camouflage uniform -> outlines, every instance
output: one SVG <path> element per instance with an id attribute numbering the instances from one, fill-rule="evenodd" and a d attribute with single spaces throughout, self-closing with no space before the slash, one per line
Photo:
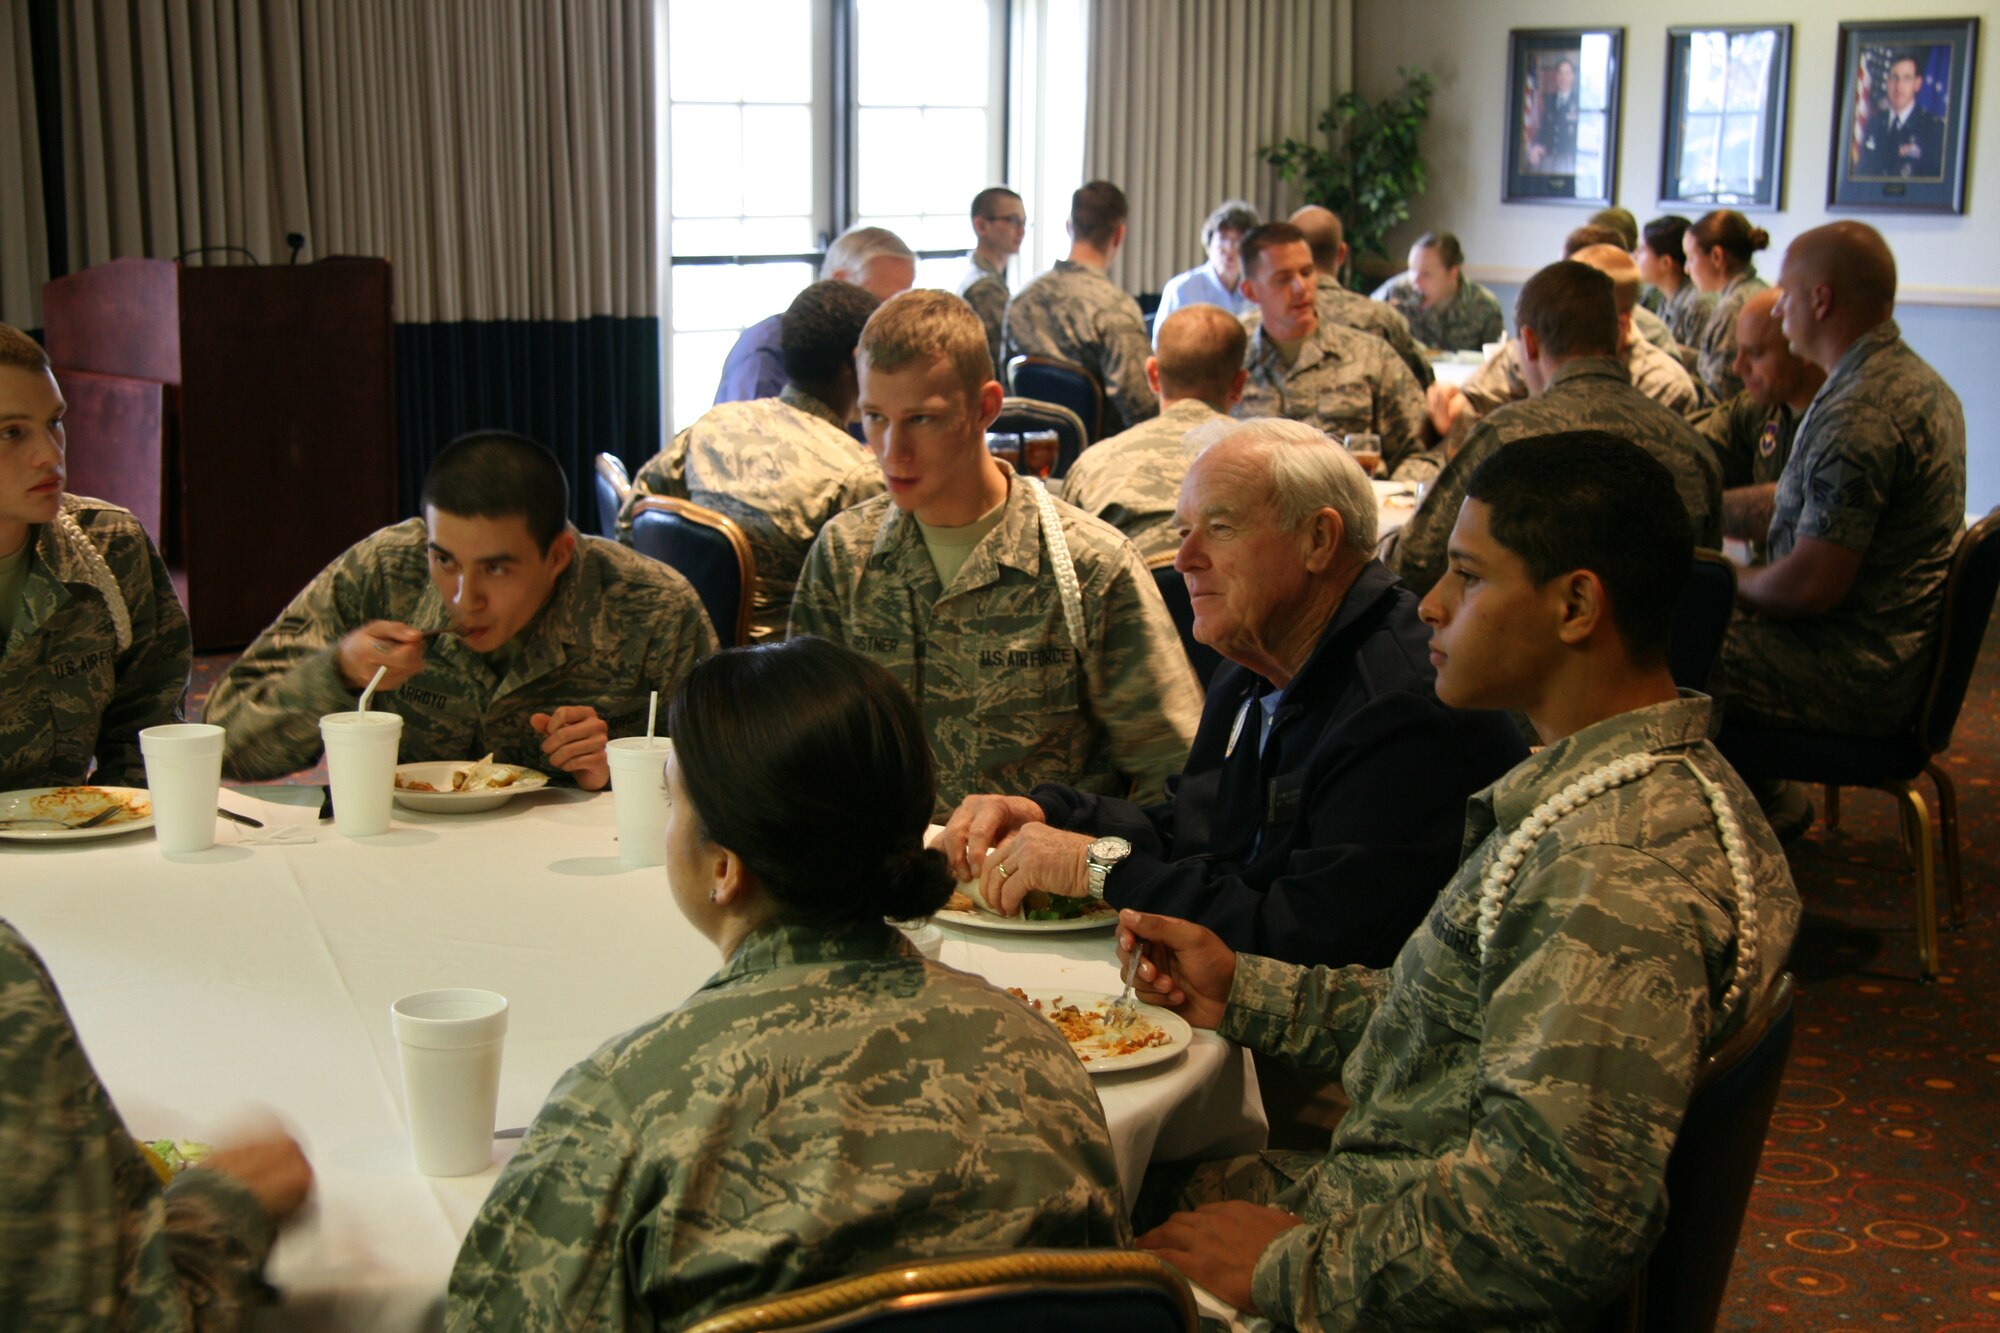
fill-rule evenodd
<path id="1" fill-rule="evenodd" d="M 1472 428 L 1463 447 L 1445 465 L 1407 525 L 1387 562 L 1419 593 L 1428 591 L 1445 572 L 1447 544 L 1472 474 L 1487 457 L 1512 441 L 1563 431 L 1602 430 L 1640 445 L 1668 468 L 1693 522 L 1696 545 L 1714 548 L 1720 545 L 1722 473 L 1711 448 L 1686 420 L 1636 390 L 1622 366 L 1608 357 L 1583 357 L 1562 364 L 1542 395 L 1498 409 Z"/>
<path id="2" fill-rule="evenodd" d="M 1630 338 L 1619 357 L 1634 387 L 1647 397 L 1684 416 L 1700 411 L 1700 387 L 1680 361 L 1644 339 Z M 1525 400 L 1531 395 L 1521 367 L 1521 344 L 1511 337 L 1502 348 L 1459 387 L 1471 413 L 1480 417 L 1506 404 Z"/>
<path id="3" fill-rule="evenodd" d="M 1699 376 L 1717 402 L 1727 401 L 1745 387 L 1734 369 L 1737 346 L 1737 325 L 1742 307 L 1750 297 L 1768 288 L 1769 284 L 1758 277 L 1753 265 L 1746 265 L 1714 299 L 1713 308 L 1696 344 Z"/>
<path id="4" fill-rule="evenodd" d="M 1766 406 L 1744 391 L 1722 404 L 1694 417 L 1691 422 L 1709 442 L 1722 468 L 1725 490 L 1777 481 L 1791 452 L 1800 418 L 1788 405 Z"/>
<path id="5" fill-rule="evenodd" d="M 1002 356 L 1002 332 L 1010 295 L 1003 268 L 987 268 L 975 250 L 967 255 L 968 266 L 957 287 L 957 294 L 978 314 L 986 328 L 989 351 L 995 364 L 995 378 L 1004 381 L 1004 362 Z"/>
<path id="6" fill-rule="evenodd" d="M 1004 322 L 1003 353 L 1007 361 L 1020 354 L 1048 357 L 1078 365 L 1094 374 L 1127 428 L 1158 413 L 1158 398 L 1146 380 L 1145 364 L 1152 351 L 1138 303 L 1095 267 L 1060 259 L 1051 270 L 1032 281 L 1009 304 Z"/>
<path id="7" fill-rule="evenodd" d="M 1767 547 L 1773 561 L 1788 555 L 1802 536 L 1861 551 L 1862 559 L 1850 590 L 1837 608 L 1820 616 L 1780 619 L 1741 611 L 1728 630 L 1713 686 L 1730 719 L 1842 734 L 1888 735 L 1908 725 L 1928 685 L 1944 578 L 1962 529 L 1966 505 L 1966 436 L 1960 401 L 1943 379 L 1903 342 L 1893 319 L 1858 340 L 1837 363 L 1800 424 L 1794 447 L 1779 479 Z"/>
<path id="8" fill-rule="evenodd" d="M 1245 358 L 1249 376 L 1242 398 L 1232 412 L 1239 417 L 1282 417 L 1311 424 L 1338 440 L 1352 432 L 1372 432 L 1380 435 L 1384 476 L 1422 448 L 1426 407 L 1424 395 L 1408 369 L 1383 339 L 1322 321 L 1300 346 L 1296 360 L 1287 366 L 1266 328 L 1260 326 L 1252 335 Z"/>
<path id="9" fill-rule="evenodd" d="M 1406 274 L 1382 284 L 1371 295 L 1374 300 L 1388 303 L 1407 319 L 1412 336 L 1425 346 L 1442 350 L 1481 350 L 1487 343 L 1500 341 L 1506 330 L 1505 315 L 1496 296 L 1482 285 L 1462 277 L 1457 295 L 1435 308 L 1426 308 L 1422 294 Z"/>
<path id="10" fill-rule="evenodd" d="M 633 497 L 619 517 L 619 539 L 629 541 L 632 511 L 648 494 L 685 498 L 726 515 L 742 527 L 756 558 L 756 578 L 752 640 L 782 637 L 798 573 L 813 538 L 831 515 L 884 491 L 877 461 L 846 430 L 831 407 L 789 384 L 777 398 L 719 405 L 680 433 L 633 478 Z"/>
<path id="11" fill-rule="evenodd" d="M 1671 297 L 1667 297 L 1659 313 L 1666 321 L 1676 340 L 1686 347 L 1697 347 L 1709 323 L 1716 301 L 1715 295 L 1701 291 L 1692 281 L 1684 281 Z"/>
<path id="12" fill-rule="evenodd" d="M 904 1259 L 1014 1247 L 1120 1247 L 1131 1239 L 1111 1148 L 1091 1080 L 1052 1025 L 981 980 L 925 961 L 887 925 L 827 930 L 772 924 L 753 932 L 719 972 L 681 1008 L 609 1042 L 562 1078 L 474 1221 L 448 1285 L 447 1330 L 600 1331 L 683 1327 L 726 1306 Z"/>
<path id="13" fill-rule="evenodd" d="M 146 786 L 137 732 L 146 727 L 179 721 L 191 663 L 191 636 L 165 565 L 137 520 L 126 510 L 96 499 L 64 495 L 57 520 L 31 530 L 32 555 L 12 633 L 0 642 L 0 791 L 85 782 L 95 755 L 97 781 L 112 785 Z"/>
<path id="14" fill-rule="evenodd" d="M 548 604 L 520 635 L 491 654 L 480 654 L 453 636 L 441 634 L 426 645 L 424 671 L 394 691 L 377 693 L 373 707 L 402 715 L 401 761 L 477 758 L 492 751 L 499 761 L 546 771 L 541 738 L 530 726 L 530 715 L 570 704 L 596 707 L 613 738 L 642 733 L 652 689 L 668 696 L 697 659 L 716 649 L 716 639 L 695 591 L 670 567 L 604 539 L 583 535 Z M 354 707 L 359 693 L 342 682 L 334 656 L 342 635 L 374 619 L 389 619 L 426 629 L 448 625 L 450 612 L 428 573 L 428 528 L 419 518 L 375 532 L 340 556 L 309 584 L 231 667 L 208 699 L 205 720 L 226 728 L 224 771 L 240 781 L 276 778 L 314 763 L 321 752 L 319 717 Z"/>
<path id="15" fill-rule="evenodd" d="M 44 962 L 10 924 L 0 921 L 0 1157 L 7 1165 L 0 1177 L 0 1325 L 46 1333 L 95 1333 L 104 1329 L 223 1333 L 243 1327 L 251 1311 L 272 1298 L 260 1275 L 275 1228 L 247 1186 L 222 1172 L 200 1168 L 183 1171 L 165 1188 L 122 1121 L 83 1048 Z"/>
<path id="16" fill-rule="evenodd" d="M 1705 737 L 1710 705 L 1697 695 L 1609 718 L 1548 747 L 1469 800 L 1461 867 L 1390 969 L 1303 967 L 1240 954 L 1221 1034 L 1275 1057 L 1339 1077 L 1352 1102 L 1326 1154 L 1270 1153 L 1198 1169 L 1174 1202 L 1187 1206 L 1225 1194 L 1281 1206 L 1305 1220 L 1267 1245 L 1253 1271 L 1254 1304 L 1264 1315 L 1297 1328 L 1574 1328 L 1632 1279 L 1665 1224 L 1664 1170 L 1700 1067 L 1781 971 L 1801 909 L 1784 856 L 1748 791 Z M 1568 784 L 1617 758 L 1657 755 L 1657 767 L 1555 818 L 1526 851 L 1487 943 L 1481 943 L 1481 877 L 1529 813 Z M 1738 821 L 1755 903 L 1741 901 L 1699 773 L 1719 792 Z M 1754 947 L 1744 949 L 1743 915 L 1755 915 Z"/>
<path id="17" fill-rule="evenodd" d="M 1407 319 L 1393 307 L 1350 290 L 1336 278 L 1321 272 L 1316 279 L 1316 312 L 1321 322 L 1372 334 L 1386 341 L 1410 369 L 1420 388 L 1427 388 L 1434 380 L 1434 372 L 1429 361 L 1412 337 Z M 1252 335 L 1261 324 L 1261 310 L 1253 307 L 1240 317 L 1246 328 Z"/>
<path id="18" fill-rule="evenodd" d="M 1174 515 L 1181 483 L 1191 460 L 1183 441 L 1187 432 L 1222 415 L 1204 401 L 1193 397 L 1170 401 L 1156 418 L 1092 446 L 1081 454 L 1065 478 L 1063 496 L 1068 503 L 1119 528 L 1146 559 L 1178 550 L 1180 538 Z"/>
<path id="19" fill-rule="evenodd" d="M 976 546 L 948 590 L 942 587 L 914 517 L 898 511 L 885 495 L 830 520 L 810 550 L 794 603 L 788 632 L 833 638 L 885 665 L 911 693 L 923 714 L 939 770 L 938 810 L 949 813 L 965 795 L 980 792 L 1025 795 L 1040 781 L 1122 796 L 1134 781 L 1143 800 L 1158 799 L 1166 779 L 1181 770 L 1198 721 L 1202 699 L 1171 618 L 1138 554 L 1117 530 L 1059 501 L 1055 503 L 1080 586 L 1087 651 L 1080 657 L 1071 640 L 1031 492 L 1009 472 L 1009 493 L 999 525 Z"/>

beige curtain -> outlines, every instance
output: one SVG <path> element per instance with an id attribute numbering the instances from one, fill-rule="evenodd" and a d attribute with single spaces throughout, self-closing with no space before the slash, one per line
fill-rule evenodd
<path id="1" fill-rule="evenodd" d="M 306 235 L 305 259 L 334 254 L 387 256 L 394 262 L 397 319 L 407 322 L 643 316 L 655 313 L 654 140 L 651 106 L 654 6 L 641 0 L 73 0 L 63 6 L 65 135 L 72 270 L 126 255 L 173 257 L 196 246 L 243 245 L 266 263 L 286 261 L 286 232 Z M 0 175 L 8 171 L 9 147 L 0 142 Z M 0 290 L 14 298 L 11 267 Z"/>
<path id="2" fill-rule="evenodd" d="M 1288 213 L 1298 200 L 1257 152 L 1288 137 L 1314 137 L 1316 120 L 1351 81 L 1352 0 L 1092 0 L 1084 176 L 1109 180 L 1123 187 L 1132 206 L 1127 245 L 1111 277 L 1133 292 L 1157 291 L 1170 276 L 1203 261 L 1199 225 L 1216 204 L 1229 197 L 1249 198 L 1267 217 Z"/>
<path id="3" fill-rule="evenodd" d="M 0 10 L 0 39 L 4 39 L 6 54 L 0 57 L 0 73 L 7 75 L 7 86 L 0 90 L 0 321 L 23 328 L 41 327 L 41 288 L 48 276 L 48 252 L 28 0 L 5 0 Z"/>

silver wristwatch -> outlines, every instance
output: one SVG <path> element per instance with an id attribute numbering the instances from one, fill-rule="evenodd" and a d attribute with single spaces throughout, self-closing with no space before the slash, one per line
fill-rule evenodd
<path id="1" fill-rule="evenodd" d="M 1110 871 L 1132 853 L 1132 846 L 1127 839 L 1116 836 L 1104 836 L 1096 839 L 1088 847 L 1086 854 L 1089 896 L 1100 901 L 1105 897 L 1105 881 Z"/>

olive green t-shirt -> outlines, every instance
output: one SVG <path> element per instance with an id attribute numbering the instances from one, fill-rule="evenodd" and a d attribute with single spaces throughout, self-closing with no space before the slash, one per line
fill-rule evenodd
<path id="1" fill-rule="evenodd" d="M 1004 513 L 1005 499 L 1001 503 L 969 525 L 950 527 L 933 526 L 918 520 L 918 525 L 926 547 L 939 576 L 941 588 L 949 588 L 961 568 L 979 542 L 998 525 Z"/>

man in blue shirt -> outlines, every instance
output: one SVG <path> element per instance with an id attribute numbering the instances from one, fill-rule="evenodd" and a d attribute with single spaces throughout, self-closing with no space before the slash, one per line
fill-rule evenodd
<path id="1" fill-rule="evenodd" d="M 915 255 L 895 233 L 881 227 L 856 227 L 845 232 L 830 245 L 822 266 L 821 279 L 842 279 L 861 287 L 881 301 L 912 287 L 915 275 Z M 714 401 L 718 404 L 777 397 L 787 384 L 780 345 L 780 312 L 745 329 L 726 359 Z"/>
<path id="2" fill-rule="evenodd" d="M 1242 268 L 1238 251 L 1243 235 L 1261 223 L 1255 208 L 1245 200 L 1233 199 L 1220 204 L 1203 223 L 1202 239 L 1208 258 L 1205 264 L 1171 278 L 1164 286 L 1154 325 L 1156 348 L 1158 327 L 1171 313 L 1184 306 L 1203 303 L 1216 305 L 1240 316 L 1254 305 L 1241 291 Z"/>

